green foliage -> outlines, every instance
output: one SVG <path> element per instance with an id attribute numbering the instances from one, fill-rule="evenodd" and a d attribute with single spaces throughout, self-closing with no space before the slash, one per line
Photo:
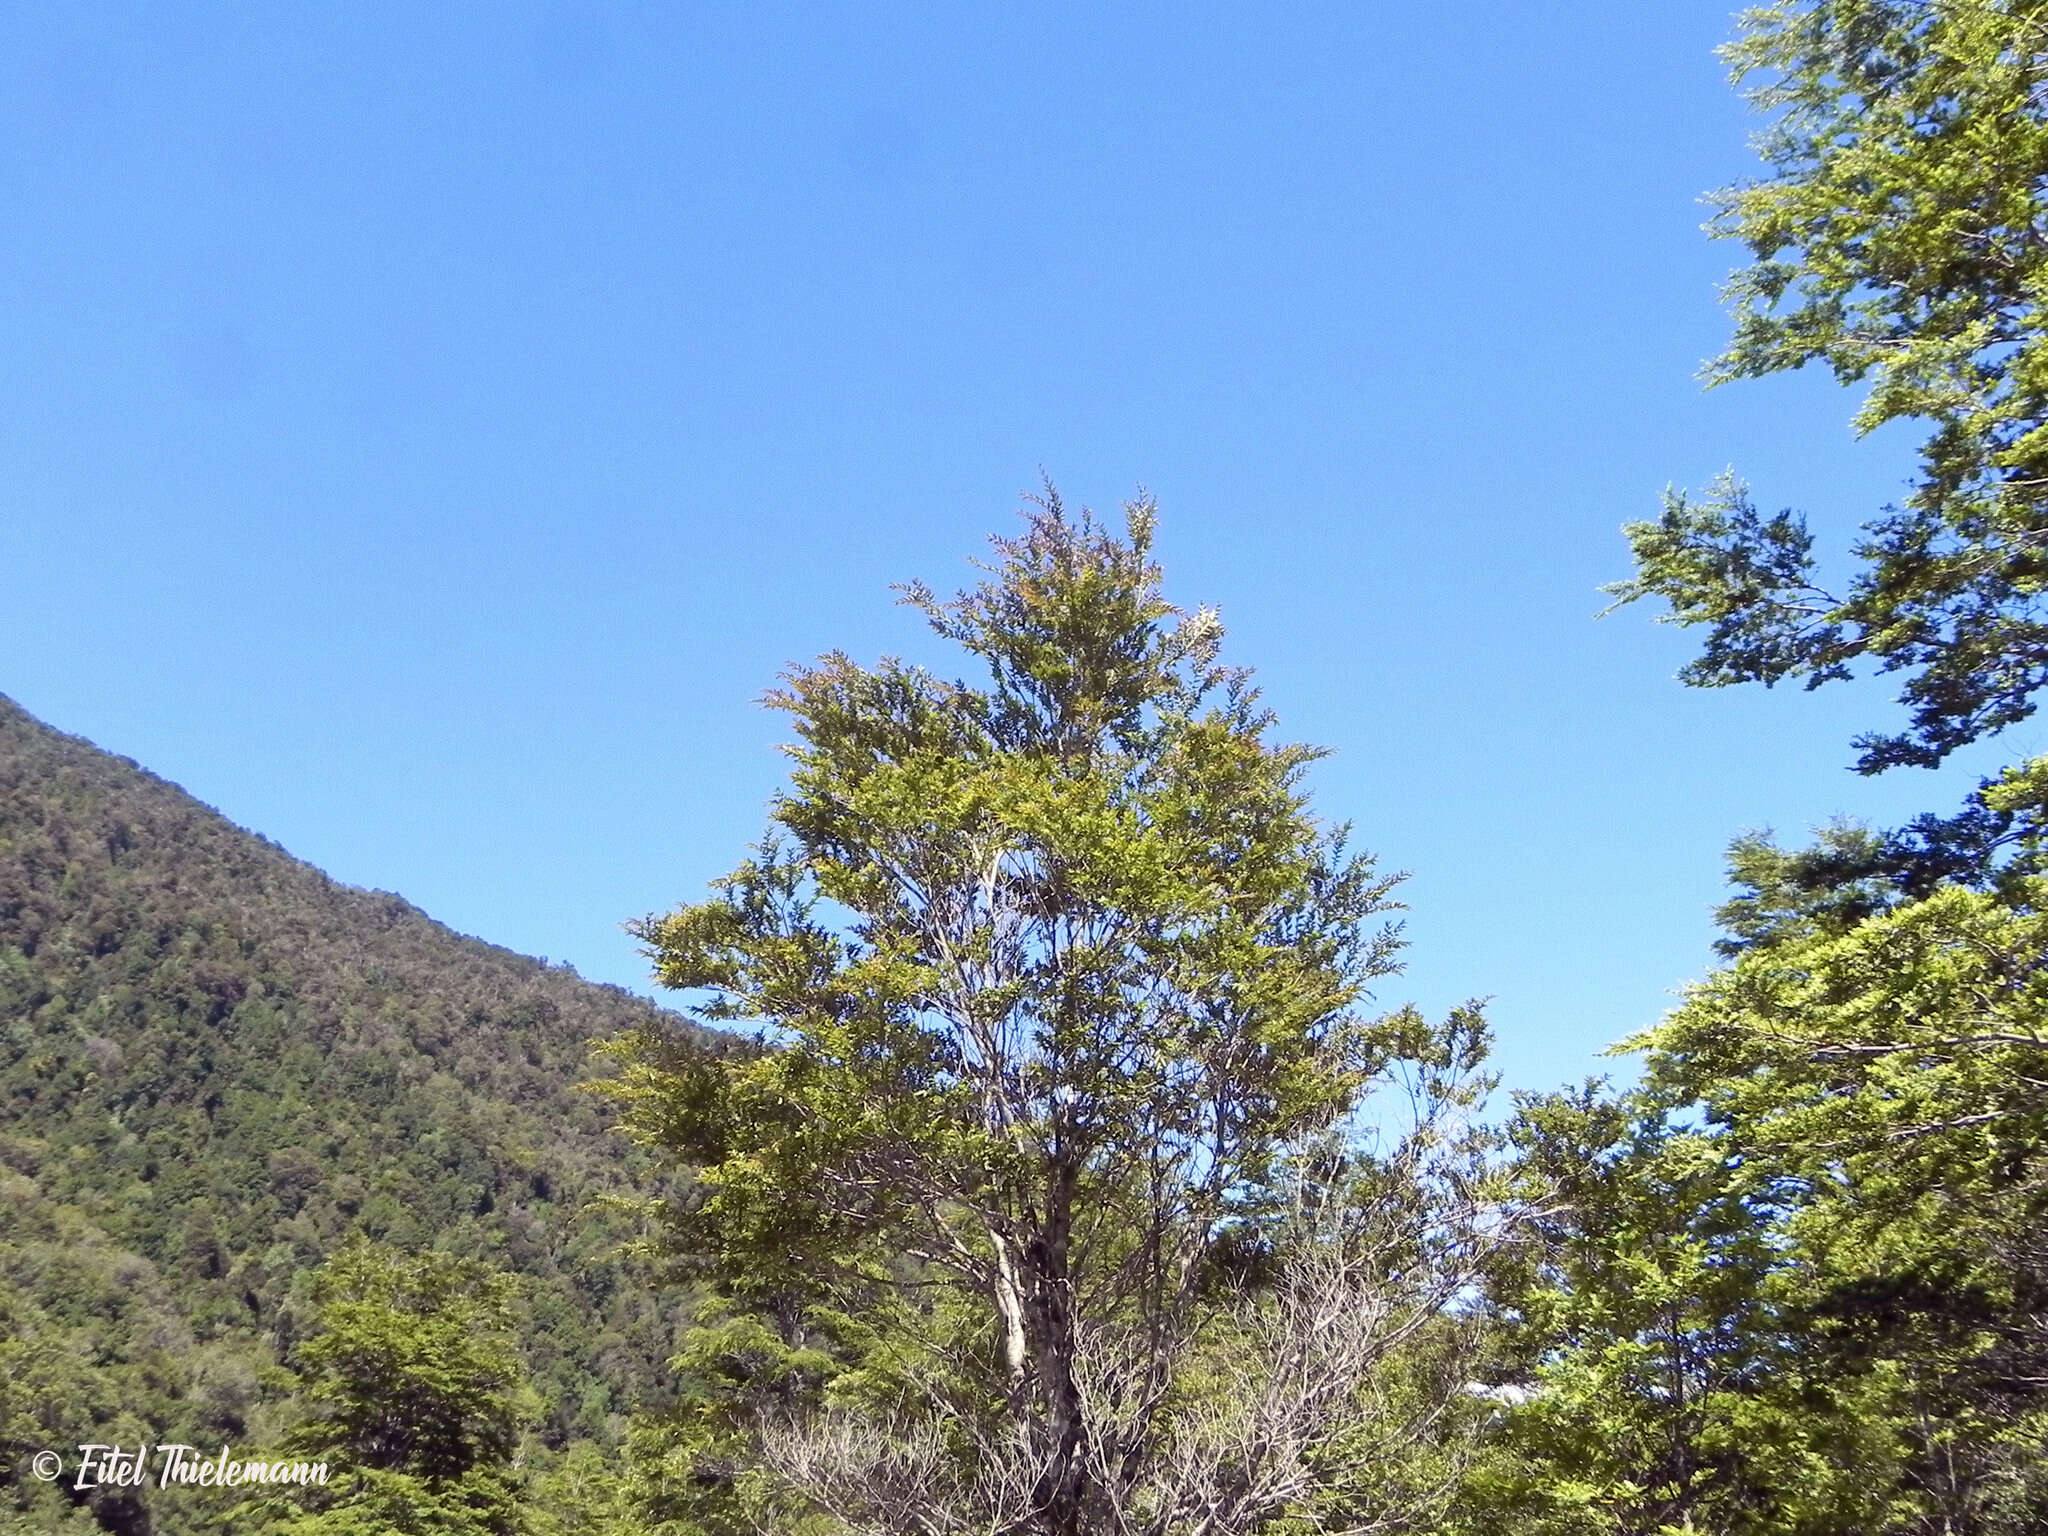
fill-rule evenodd
<path id="1" fill-rule="evenodd" d="M 630 1497 L 631 1485 L 618 1456 L 588 1441 L 577 1441 L 560 1456 L 531 1474 L 524 1512 L 531 1536 L 647 1536 L 647 1527 L 639 1519 Z"/>
<path id="2" fill-rule="evenodd" d="M 1804 522 L 1790 512 L 1762 518 L 1737 484 L 1723 481 L 1701 502 L 1673 493 L 1660 520 L 1630 525 L 1637 575 L 1613 589 L 1622 601 L 1659 596 L 1680 624 L 1710 626 L 1706 647 L 1684 676 L 1701 685 L 1803 678 L 1810 687 L 1849 675 L 1860 658 L 1909 675 L 1901 695 L 1913 712 L 1908 730 L 1860 738 L 1862 771 L 1939 762 L 1956 747 L 2027 717 L 2048 671 L 2048 629 L 2040 604 L 2048 567 L 2048 346 L 2042 330 L 2048 283 L 2048 7 L 2036 0 L 1796 0 L 1751 11 L 1729 55 L 1739 79 L 1762 78 L 1752 98 L 1775 118 L 1762 146 L 1770 176 L 1722 194 L 1717 231 L 1747 243 L 1755 260 L 1730 283 L 1738 322 L 1733 344 L 1712 370 L 1716 380 L 1758 376 L 1823 361 L 1845 382 L 1869 384 L 1856 424 L 1865 431 L 1901 419 L 1928 423 L 1920 477 L 1906 506 L 1869 523 L 1855 553 L 1862 565 L 1840 596 L 1825 587 Z"/>
<path id="3" fill-rule="evenodd" d="M 1540 1238 L 1496 1273 L 1491 1292 L 1502 1323 L 1497 1371 L 1520 1383 L 1515 1402 L 1502 1413 L 1494 1455 L 1473 1474 L 1462 1514 L 1474 1527 L 1574 1533 L 1882 1531 L 1915 1528 L 1901 1521 L 1907 1452 L 1898 1432 L 1902 1410 L 1896 1374 L 1853 1377 L 1827 1358 L 1801 1310 L 1816 1264 L 1778 1221 L 1792 1192 L 1777 1164 L 1733 1158 L 1721 1136 L 1686 1127 L 1654 1094 L 1610 1099 L 1593 1090 L 1523 1099 L 1513 1128 L 1525 1172 L 1556 1199 Z"/>
<path id="4" fill-rule="evenodd" d="M 1289 1152 L 1332 1129 L 1396 1065 L 1472 1069 L 1485 1037 L 1473 1016 L 1439 1030 L 1409 1011 L 1374 1022 L 1355 1012 L 1369 982 L 1392 968 L 1393 932 L 1373 925 L 1393 886 L 1310 816 L 1300 779 L 1317 752 L 1277 741 L 1247 674 L 1221 665 L 1215 615 L 1177 612 L 1160 597 L 1150 503 L 1131 505 L 1123 539 L 1048 499 L 999 551 L 985 582 L 951 602 L 906 589 L 935 632 L 984 664 L 986 683 L 953 682 L 891 659 L 868 671 L 837 653 L 791 673 L 770 701 L 794 723 L 792 785 L 773 805 L 775 830 L 708 900 L 641 926 L 664 984 L 693 992 L 707 1023 L 754 1022 L 770 1050 L 716 1062 L 657 1030 L 615 1044 L 626 1125 L 645 1142 L 701 1169 L 699 1193 L 670 1216 L 673 1250 L 720 1293 L 684 1352 L 689 1402 L 647 1445 L 651 1504 L 683 1529 L 737 1530 L 751 1517 L 828 1529 L 1095 1530 L 1140 1506 L 1173 1416 L 1216 1363 L 1249 1272 L 1283 1247 Z"/>
<path id="5" fill-rule="evenodd" d="M 318 1508 L 295 1510 L 267 1500 L 249 1502 L 234 1513 L 236 1530 L 271 1536 L 507 1536 L 524 1530 L 515 1493 L 500 1474 L 482 1468 L 455 1479 L 429 1480 L 405 1473 L 362 1468 L 339 1475 L 325 1492 L 333 1501 L 313 1500 Z"/>
<path id="6" fill-rule="evenodd" d="M 1542 1529 L 2015 1533 L 2048 1523 L 2048 1243 L 2048 1051 L 2042 907 L 2048 759 L 1988 780 L 1960 811 L 1883 834 L 1841 823 L 1797 851 L 1751 836 L 1734 845 L 1722 969 L 1640 1041 L 1649 1065 L 1643 1092 L 1617 1104 L 1589 1097 L 1527 1106 L 1520 1126 L 1530 1164 L 1565 1184 L 1571 1200 L 1529 1268 L 1503 1276 L 1496 1297 L 1535 1397 L 1504 1416 L 1498 1455 L 1474 1490 Z M 1862 772 L 1925 764 L 2029 716 L 2048 671 L 2048 375 L 2042 304 L 2048 289 L 2048 8 L 2034 0 L 1796 0 L 1749 13 L 1730 59 L 1774 121 L 1762 144 L 1769 177 L 1723 194 L 1719 231 L 1748 243 L 1754 260 L 1731 284 L 1738 326 L 1716 381 L 1826 363 L 1844 383 L 1868 385 L 1857 426 L 1926 422 L 1919 477 L 1907 505 L 1867 524 L 1848 585 L 1833 592 L 1800 517 L 1763 517 L 1732 479 L 1628 529 L 1637 566 L 1618 598 L 1662 597 L 1676 622 L 1708 628 L 1704 652 L 1683 674 L 1693 684 L 1846 678 L 1864 661 L 1905 675 L 1906 730 L 1860 738 Z"/>
<path id="7" fill-rule="evenodd" d="M 523 1427 L 536 1410 L 511 1329 L 516 1304 L 513 1277 L 472 1260 L 432 1251 L 409 1254 L 357 1237 L 312 1276 L 313 1332 L 293 1350 L 300 1404 L 309 1415 L 286 1436 L 279 1455 L 324 1463 L 331 1473 L 327 1484 L 250 1502 L 235 1512 L 244 1528 L 295 1536 L 355 1536 L 359 1532 L 416 1532 L 426 1536 L 514 1536 L 525 1528 L 518 1516 L 520 1488 L 510 1465 Z"/>
<path id="8" fill-rule="evenodd" d="M 151 1265 L 120 1246 L 75 1210 L 44 1199 L 34 1181 L 4 1163 L 27 1161 L 22 1142 L 0 1137 L 0 1524 L 0 1528 L 27 1532 L 120 1529 L 145 1516 L 133 1491 L 108 1488 L 79 1491 L 24 1476 L 32 1455 L 54 1449 L 73 1459 L 75 1446 L 87 1442 L 137 1444 L 155 1439 L 159 1429 L 180 1440 L 263 1416 L 256 1371 L 268 1356 L 221 1341 L 196 1348 L 166 1287 Z"/>
<path id="9" fill-rule="evenodd" d="M 2039 876 L 2010 875 L 1995 892 L 1944 883 L 1919 900 L 1818 880 L 1793 900 L 1787 878 L 1867 851 L 1868 840 L 1843 829 L 1804 862 L 1752 845 L 1738 850 L 1738 868 L 1757 893 L 1732 964 L 1690 991 L 1684 1006 L 1633 1045 L 1648 1057 L 1645 1089 L 1617 1103 L 1589 1095 L 1526 1104 L 1516 1130 L 1528 1170 L 1564 1199 L 1525 1268 L 1501 1273 L 1493 1292 L 1513 1343 L 1504 1368 L 1531 1384 L 1533 1399 L 1505 1416 L 1498 1457 L 1473 1484 L 1475 1504 L 1542 1529 L 2023 1533 L 2048 1517 L 2048 1193 L 2048 947 Z M 1987 792 L 1994 809 L 2034 794 L 2032 767 Z"/>
<path id="10" fill-rule="evenodd" d="M 329 1455 L 352 1466 L 398 1471 L 433 1480 L 451 1480 L 475 1467 L 509 1461 L 532 1405 L 511 1331 L 514 1308 L 513 1278 L 476 1262 L 433 1251 L 407 1255 L 356 1237 L 314 1274 L 309 1294 L 316 1309 L 315 1333 L 294 1351 L 301 1396 L 314 1415 L 291 1435 L 288 1449 L 307 1456 Z"/>
<path id="11" fill-rule="evenodd" d="M 1495 1483 L 1513 1506 L 1554 1518 L 1573 1506 L 1620 1532 L 1683 1523 L 1714 1531 L 2030 1532 L 2048 1518 L 2048 1270 L 2048 1158 L 2048 991 L 2039 962 L 2048 936 L 2035 910 L 1955 887 L 1852 923 L 1783 932 L 1746 950 L 1641 1042 L 1650 1067 L 1643 1095 L 1621 1104 L 1552 1101 L 1525 1108 L 1521 1133 L 1532 1159 L 1570 1200 L 1536 1271 L 1513 1277 L 1498 1292 L 1519 1320 L 1537 1397 L 1512 1415 L 1507 1441 L 1527 1460 Z"/>
<path id="12" fill-rule="evenodd" d="M 2048 989 L 2040 963 L 2047 935 L 2036 894 L 2022 907 L 1953 887 L 1844 932 L 1789 939 L 1751 953 L 1701 988 L 1648 1039 L 1655 1082 L 1705 1107 L 1730 1157 L 1773 1170 L 1793 1188 L 1784 1228 L 1803 1256 L 1798 1311 L 1822 1348 L 1855 1378 L 1887 1372 L 1913 1387 L 1902 1408 L 1909 1474 L 1931 1486 L 1937 1470 L 1955 1486 L 1924 1495 L 1956 1521 L 2014 1530 L 2048 1516 L 2048 1484 L 2032 1476 L 2048 1444 L 2048 1250 L 2039 1239 L 2048 1202 Z M 2025 1513 L 2002 1527 L 1974 1507 L 1997 1494 Z"/>
<path id="13" fill-rule="evenodd" d="M 2041 968 L 2048 922 L 2030 903 L 2019 911 L 1990 896 L 1951 886 L 1931 897 L 1833 933 L 1823 930 L 1757 947 L 1692 992 L 1685 1006 L 1643 1041 L 1653 1052 L 1655 1080 L 1777 1147 L 1827 1147 L 1839 1158 L 1880 1147 L 1893 1174 L 1931 1156 L 1920 1172 L 1957 1174 L 1955 1143 L 1928 1152 L 1946 1130 L 1967 1131 L 1997 1165 L 2021 1156 L 2048 1125 L 2048 976 Z"/>
<path id="14" fill-rule="evenodd" d="M 576 1082 L 590 1074 L 587 1040 L 661 1016 L 650 1004 L 447 931 L 395 897 L 341 887 L 130 764 L 51 731 L 0 698 L 0 1299 L 1 1521 L 69 1517 L 69 1495 L 23 1476 L 26 1453 L 88 1442 L 254 1446 L 275 1442 L 290 1414 L 275 1368 L 309 1325 L 309 1273 L 355 1232 L 486 1260 L 523 1277 L 517 1332 L 545 1406 L 541 1451 L 591 1439 L 615 1447 L 634 1406 L 663 1403 L 681 1297 L 626 1279 L 627 1220 L 591 1202 L 649 1176 Z M 78 1516 L 115 1531 L 147 1518 L 154 1536 L 217 1530 L 219 1510 L 197 1497 L 150 1490 L 82 1495 Z"/>
<path id="15" fill-rule="evenodd" d="M 1945 817 L 1924 814 L 1900 830 L 1883 834 L 1843 821 L 1822 830 L 1815 845 L 1787 851 L 1766 835 L 1744 835 L 1730 849 L 1730 875 L 1739 892 L 1717 914 L 1726 935 L 1716 946 L 1725 957 L 1799 933 L 1843 933 L 1859 922 L 1955 887 L 1992 895 L 2009 907 L 2026 909 L 2047 868 L 2048 759 L 2034 759 L 1984 782 L 1958 813 Z"/>

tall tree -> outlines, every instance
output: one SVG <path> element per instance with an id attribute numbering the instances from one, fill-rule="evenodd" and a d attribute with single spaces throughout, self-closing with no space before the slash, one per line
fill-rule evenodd
<path id="1" fill-rule="evenodd" d="M 2048 1508 L 2048 1274 L 2040 1232 L 2048 1216 L 2048 974 L 2041 965 L 2048 919 L 1984 894 L 1954 887 L 1837 932 L 1784 933 L 1693 991 L 1684 1006 L 1647 1037 L 1652 1081 L 1665 1099 L 1703 1108 L 1722 1157 L 1748 1187 L 1767 1177 L 1779 1187 L 1786 1253 L 1799 1261 L 1783 1300 L 1813 1334 L 1806 1353 L 1864 1391 L 1888 1374 L 1913 1386 L 1890 1410 L 1909 1484 L 1901 1500 L 1939 1529 L 2030 1529 Z"/>
<path id="2" fill-rule="evenodd" d="M 694 992 L 707 1021 L 757 1023 L 767 1048 L 747 1062 L 720 1062 L 647 1032 L 616 1047 L 628 1128 L 702 1169 L 700 1196 L 676 1215 L 678 1252 L 706 1254 L 721 1299 L 690 1358 L 734 1434 L 691 1442 L 676 1511 L 710 1521 L 688 1488 L 746 1484 L 787 1501 L 758 1522 L 827 1517 L 827 1529 L 1022 1532 L 1253 1531 L 1290 1510 L 1319 1521 L 1349 1499 L 1421 1500 L 1373 1450 L 1368 1394 L 1417 1441 L 1444 1417 L 1456 1344 L 1442 1310 L 1469 1271 L 1482 1197 L 1449 1121 L 1466 1104 L 1485 1036 L 1475 1013 L 1433 1027 L 1411 1011 L 1372 1021 L 1357 1012 L 1368 984 L 1392 970 L 1391 881 L 1311 816 L 1300 780 L 1317 751 L 1279 742 L 1246 672 L 1222 666 L 1216 615 L 1178 612 L 1161 598 L 1150 502 L 1131 504 L 1122 539 L 1048 496 L 973 589 L 947 603 L 912 585 L 905 599 L 987 671 L 979 687 L 889 659 L 870 671 L 837 654 L 793 671 L 770 700 L 794 725 L 792 784 L 773 804 L 774 831 L 712 897 L 641 926 L 664 984 Z M 1423 1129 L 1381 1158 L 1305 1159 L 1380 1077 L 1405 1066 L 1433 1111 Z M 1307 1191 L 1397 1187 L 1368 1220 Z M 1326 1363 L 1308 1393 L 1242 1375 L 1259 1358 L 1279 1371 Z"/>
<path id="3" fill-rule="evenodd" d="M 1882 835 L 1842 825 L 1795 853 L 1751 837 L 1734 847 L 1737 896 L 1722 911 L 1731 963 L 1639 1042 L 1650 1065 L 1629 1169 L 1649 1188 L 1697 1176 L 1663 1252 L 1712 1254 L 1711 1239 L 1733 1219 L 1755 1263 L 1717 1266 L 1694 1314 L 1735 1360 L 1766 1367 L 1723 1379 L 1724 1429 L 1681 1425 L 1684 1460 L 1736 1446 L 1750 1472 L 1772 1453 L 1789 1476 L 1764 1480 L 1714 1521 L 1727 1530 L 2031 1531 L 2048 1517 L 2044 1272 L 2038 1232 L 2048 1209 L 2048 1036 L 2043 1027 L 2042 909 L 2048 766 L 2037 759 L 1984 784 L 1962 811 Z M 1720 381 L 1826 362 L 1844 382 L 1868 384 L 1859 426 L 1918 419 L 1929 427 L 1912 496 L 1867 525 L 1847 587 L 1830 591 L 1805 522 L 1790 512 L 1767 518 L 1729 481 L 1698 501 L 1674 494 L 1659 521 L 1630 527 L 1637 569 L 1617 597 L 1665 599 L 1675 622 L 1709 627 L 1703 654 L 1683 674 L 1693 684 L 1839 680 L 1865 662 L 1906 675 L 1907 729 L 1859 738 L 1861 771 L 1930 764 L 2031 714 L 2048 670 L 2048 334 L 2048 7 L 2035 0 L 1792 0 L 1748 15 L 1730 58 L 1774 121 L 1763 143 L 1769 177 L 1723 194 L 1720 230 L 1749 244 L 1754 262 L 1735 278 L 1736 338 L 1713 372 Z M 1611 1274 L 1557 1264 L 1550 1285 L 1603 1330 L 1545 1367 L 1559 1380 L 1590 1379 L 1646 1342 Z M 1675 1423 L 1668 1395 L 1635 1392 L 1634 1418 Z M 1651 1147 L 1641 1132 L 1672 1123 L 1691 1127 Z"/>

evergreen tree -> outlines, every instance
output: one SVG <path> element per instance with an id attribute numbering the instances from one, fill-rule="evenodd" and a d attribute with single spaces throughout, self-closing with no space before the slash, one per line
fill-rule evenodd
<path id="1" fill-rule="evenodd" d="M 766 1049 L 735 1063 L 650 1031 L 617 1046 L 629 1129 L 702 1169 L 700 1195 L 674 1216 L 677 1251 L 699 1255 L 717 1294 L 684 1356 L 699 1404 L 643 1445 L 652 1507 L 684 1529 L 1079 1532 L 1348 1528 L 1369 1518 L 1419 1525 L 1450 1478 L 1427 1447 L 1455 1418 L 1460 1343 L 1442 1310 L 1470 1274 L 1484 1194 L 1470 1154 L 1444 1123 L 1467 1104 L 1485 1033 L 1471 1012 L 1434 1027 L 1410 1010 L 1373 1021 L 1358 1012 L 1367 985 L 1392 969 L 1391 882 L 1310 815 L 1300 779 L 1317 752 L 1279 742 L 1247 674 L 1221 665 L 1215 615 L 1177 612 L 1160 597 L 1150 503 L 1131 505 L 1123 539 L 1046 499 L 973 590 L 948 603 L 913 585 L 906 599 L 988 672 L 979 687 L 891 660 L 870 671 L 837 654 L 793 671 L 771 700 L 795 725 L 793 783 L 774 804 L 775 831 L 714 895 L 641 927 L 665 984 L 696 993 L 706 1021 L 757 1024 Z M 1320 1146 L 1377 1080 L 1405 1068 L 1430 1111 L 1418 1133 L 1376 1159 Z"/>
<path id="2" fill-rule="evenodd" d="M 1754 837 L 1736 844 L 1723 950 L 1733 961 L 1641 1040 L 1650 1071 L 1599 1166 L 1650 1201 L 1590 1203 L 1561 1224 L 1544 1265 L 1502 1288 L 1509 1314 L 1575 1320 L 1548 1350 L 1531 1337 L 1538 1401 L 1510 1417 L 1534 1509 L 1586 1508 L 1617 1532 L 1680 1522 L 1723 1531 L 2022 1532 L 2048 1523 L 2047 1329 L 2048 1049 L 2042 908 L 2048 769 L 2036 760 L 1985 784 L 1962 811 L 1882 835 L 1843 825 L 1793 853 Z M 1868 389 L 1859 426 L 1916 418 L 1931 426 L 1912 497 L 1867 526 L 1847 588 L 1827 590 L 1807 527 L 1791 512 L 1765 519 L 1732 482 L 1629 529 L 1638 569 L 1617 596 L 1664 598 L 1675 622 L 1709 628 L 1704 652 L 1683 674 L 1693 684 L 1843 679 L 1863 661 L 1906 674 L 1907 730 L 1860 738 L 1862 772 L 1926 764 L 2029 716 L 2048 673 L 2048 399 L 2042 295 L 2048 270 L 2048 8 L 2033 0 L 1800 0 L 1749 13 L 1731 59 L 1775 121 L 1763 144 L 1771 176 L 1724 195 L 1721 228 L 1749 244 L 1755 261 L 1734 280 L 1737 329 L 1720 380 L 1821 363 Z M 1606 1402 L 1594 1440 L 1572 1436 L 1572 1403 Z M 1660 1354 L 1687 1367 L 1633 1380 L 1627 1366 Z M 1606 1448 L 1661 1439 L 1667 1450 L 1647 1459 Z M 1524 1127 L 1575 1123 L 1553 1104 Z"/>

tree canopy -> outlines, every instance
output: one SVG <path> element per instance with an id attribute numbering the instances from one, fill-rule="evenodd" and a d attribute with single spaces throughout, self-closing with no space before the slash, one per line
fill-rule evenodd
<path id="1" fill-rule="evenodd" d="M 1726 480 L 1700 499 L 1673 492 L 1660 519 L 1629 526 L 1637 573 L 1613 589 L 1620 600 L 1661 597 L 1676 623 L 1708 626 L 1706 646 L 1684 675 L 1699 684 L 1801 679 L 1813 687 L 1851 675 L 1860 661 L 1907 674 L 1900 695 L 1912 713 L 1906 729 L 1861 736 L 1861 771 L 1939 762 L 1958 747 L 2028 717 L 2048 672 L 2048 342 L 2048 7 L 2035 0 L 1800 0 L 1750 11 L 1728 57 L 1759 108 L 1774 115 L 1761 143 L 1768 176 L 1721 193 L 1715 231 L 1748 245 L 1753 261 L 1730 282 L 1737 323 L 1732 345 L 1709 369 L 1717 383 L 1825 363 L 1843 382 L 1867 386 L 1856 424 L 1864 432 L 1898 420 L 1928 427 L 1912 495 L 1865 525 L 1847 584 L 1833 583 L 1800 514 L 1763 516 L 1740 484 Z"/>
<path id="2" fill-rule="evenodd" d="M 1646 1054 L 1645 1084 L 1623 1101 L 1532 1099 L 1517 1128 L 1530 1160 L 1584 1193 L 1556 1223 L 1540 1263 L 1504 1280 L 1494 1299 L 1545 1389 L 1508 1430 L 1507 1506 L 1611 1530 L 2014 1532 L 2037 1530 L 2048 1509 L 2048 1248 L 2048 1030 L 2044 1030 L 2042 825 L 2048 779 L 2038 758 L 1986 781 L 1962 809 L 1885 833 L 1840 823 L 1797 851 L 1751 835 L 1734 844 L 1722 968 L 1633 1046 Z M 1674 621 L 1709 629 L 1686 681 L 1827 684 L 1868 663 L 1905 674 L 1906 729 L 1861 736 L 1861 771 L 1931 764 L 2030 715 L 2048 671 L 2041 599 L 2048 568 L 2048 350 L 2042 308 L 2048 152 L 2048 8 L 2027 0 L 1802 0 L 1749 13 L 1730 59 L 1772 121 L 1762 143 L 1769 176 L 1722 194 L 1718 229 L 1747 243 L 1753 260 L 1734 280 L 1735 340 L 1711 371 L 1718 382 L 1822 363 L 1865 390 L 1860 428 L 1913 419 L 1928 425 L 1912 495 L 1866 524 L 1847 585 L 1831 584 L 1803 518 L 1761 515 L 1738 483 L 1669 498 L 1661 520 L 1629 526 L 1637 572 L 1615 595 L 1663 598 Z"/>
<path id="3" fill-rule="evenodd" d="M 730 1361 L 736 1348 L 830 1384 L 821 1405 L 854 1413 L 853 1441 L 766 1436 L 783 1481 L 859 1529 L 1079 1531 L 1191 1529 L 1189 1500 L 1210 1500 L 1217 1530 L 1255 1530 L 1342 1479 L 1317 1463 L 1352 1419 L 1332 1405 L 1296 1438 L 1193 1456 L 1190 1393 L 1231 1329 L 1257 1328 L 1238 1299 L 1295 1234 L 1327 1254 L 1344 1250 L 1342 1233 L 1302 1224 L 1300 1160 L 1341 1124 L 1370 1084 L 1406 1064 L 1439 1102 L 1457 1099 L 1484 1046 L 1476 1014 L 1433 1027 L 1412 1011 L 1364 1016 L 1367 985 L 1392 969 L 1391 881 L 1310 814 L 1301 775 L 1318 753 L 1279 740 L 1247 672 L 1222 665 L 1216 615 L 1175 610 L 1161 597 L 1150 502 L 1131 504 L 1121 539 L 1048 495 L 974 588 L 946 603 L 914 584 L 905 599 L 987 672 L 978 686 L 890 659 L 868 670 L 837 654 L 791 672 L 770 700 L 794 725 L 792 784 L 773 804 L 774 831 L 711 898 L 641 926 L 664 983 L 693 992 L 706 1022 L 756 1024 L 764 1049 L 745 1063 L 714 1063 L 655 1035 L 621 1048 L 627 1126 L 701 1168 L 701 1196 L 676 1217 L 677 1251 L 696 1255 L 731 1309 L 710 1353 Z M 1415 1278 L 1398 1326 L 1414 1331 L 1432 1316 L 1420 1299 L 1472 1235 L 1432 1212 L 1406 1233 Z M 883 1422 L 925 1424 L 926 1441 L 877 1431 Z M 1234 1492 L 1217 1481 L 1217 1461 L 1241 1474 Z M 1358 1343 L 1362 1387 L 1377 1357 Z"/>
<path id="4" fill-rule="evenodd" d="M 327 1482 L 252 1503 L 236 1512 L 242 1530 L 282 1536 L 384 1536 L 398 1532 L 430 1536 L 524 1536 L 510 1464 L 525 1423 L 536 1409 L 512 1330 L 513 1278 L 480 1262 L 434 1251 L 407 1253 L 358 1237 L 345 1244 L 313 1277 L 314 1329 L 295 1351 L 300 1399 L 307 1416 L 283 1441 L 286 1453 L 328 1466 Z"/>

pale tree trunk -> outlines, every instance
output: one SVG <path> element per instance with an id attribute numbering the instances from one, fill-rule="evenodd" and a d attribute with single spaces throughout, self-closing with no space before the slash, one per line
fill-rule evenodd
<path id="1" fill-rule="evenodd" d="M 805 1510 L 830 1514 L 853 1536 L 1255 1536 L 1286 1515 L 1305 1536 L 1390 1536 L 1427 1530 L 1464 1470 L 1475 1432 L 1467 1388 L 1475 1344 L 1448 1313 L 1486 1253 L 1506 1239 L 1514 1224 L 1495 1209 L 1436 1213 L 1484 1230 L 1449 1266 L 1416 1273 L 1412 1246 L 1395 1224 L 1382 1239 L 1303 1242 L 1263 1288 L 1220 1299 L 1201 1331 L 1164 1340 L 1142 1326 L 1090 1324 L 1075 1317 L 1060 1264 L 1064 1229 L 1056 1221 L 1012 1252 L 1030 1346 L 1025 1387 L 1000 1426 L 937 1412 L 892 1421 L 849 1412 L 774 1426 L 762 1437 L 765 1460 Z M 1169 1383 L 1194 1373 L 1198 1389 L 1168 1396 L 1142 1385 L 1160 1369 Z M 964 1431 L 973 1448 L 964 1459 L 953 1441 Z M 778 1536 L 789 1527 L 765 1523 L 762 1536 Z"/>

